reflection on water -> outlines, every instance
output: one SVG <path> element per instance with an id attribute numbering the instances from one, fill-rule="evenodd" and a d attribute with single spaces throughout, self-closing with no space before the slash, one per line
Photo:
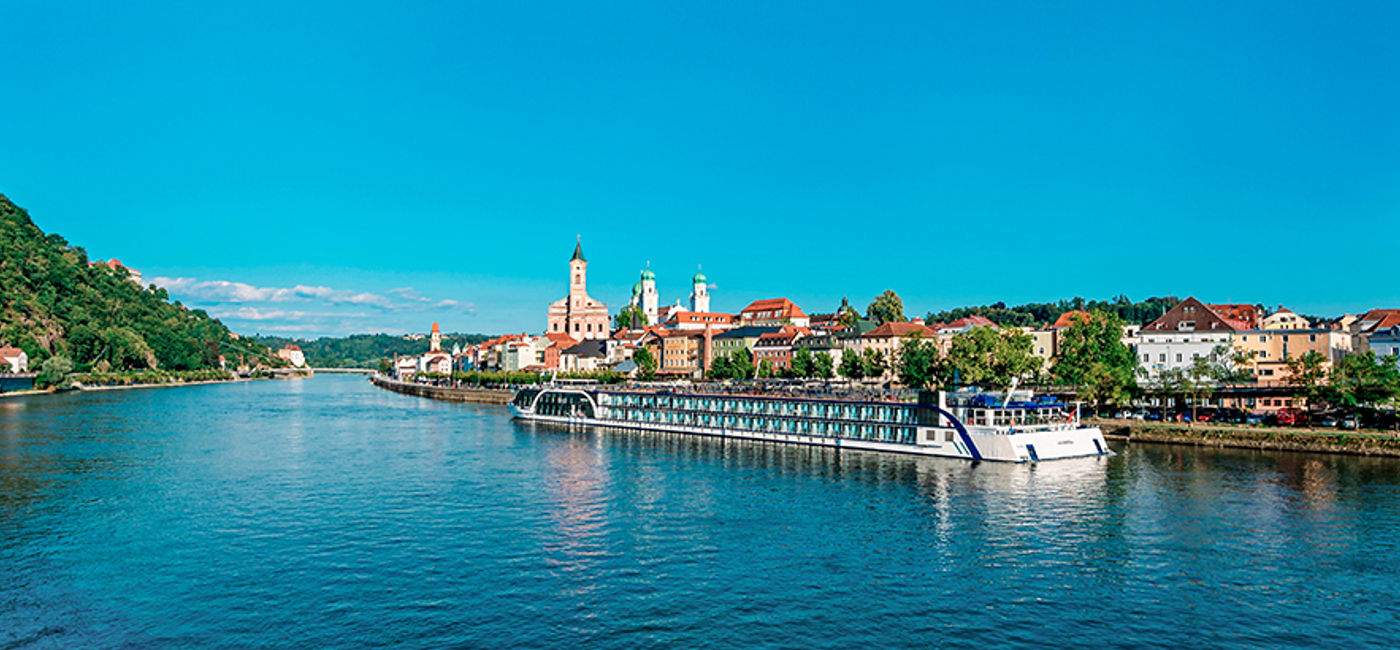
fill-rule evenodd
<path id="1" fill-rule="evenodd" d="M 1394 638 L 1400 467 L 1395 460 L 1136 445 L 1116 448 L 1119 455 L 1022 466 L 617 430 L 571 429 L 510 421 L 502 408 L 440 403 L 379 391 L 354 376 L 0 401 L 0 567 L 0 647 L 323 646 L 714 646 L 718 647 L 997 646 L 1239 647 L 1386 644 Z"/>

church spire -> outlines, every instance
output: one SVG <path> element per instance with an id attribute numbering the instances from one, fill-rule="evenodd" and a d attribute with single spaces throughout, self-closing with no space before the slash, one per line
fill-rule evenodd
<path id="1" fill-rule="evenodd" d="M 578 237 L 578 241 L 570 261 L 586 261 L 581 246 L 581 233 Z"/>

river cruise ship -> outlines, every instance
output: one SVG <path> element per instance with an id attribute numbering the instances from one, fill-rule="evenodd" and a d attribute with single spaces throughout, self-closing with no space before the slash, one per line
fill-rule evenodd
<path id="1" fill-rule="evenodd" d="M 516 419 L 571 425 L 585 425 L 969 459 L 1019 463 L 1110 454 L 1100 429 L 1080 423 L 1077 410 L 1056 399 L 1014 392 L 1003 394 L 980 392 L 922 393 L 917 403 L 814 395 L 703 391 L 688 387 L 669 389 L 636 389 L 561 384 L 521 389 L 509 405 Z"/>

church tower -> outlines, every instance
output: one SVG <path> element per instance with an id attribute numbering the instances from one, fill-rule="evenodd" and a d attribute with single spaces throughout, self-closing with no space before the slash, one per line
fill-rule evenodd
<path id="1" fill-rule="evenodd" d="M 569 263 L 571 277 L 570 290 L 570 307 L 575 310 L 583 307 L 579 299 L 586 298 L 586 273 L 587 263 L 581 248 L 581 237 L 580 237 Z"/>
<path id="2" fill-rule="evenodd" d="M 430 352 L 441 350 L 441 334 L 438 322 L 434 322 L 430 334 Z"/>
<path id="3" fill-rule="evenodd" d="M 702 272 L 698 272 L 693 278 L 693 287 L 690 299 L 690 310 L 693 312 L 710 312 L 709 298 L 707 288 L 707 279 Z"/>
<path id="4" fill-rule="evenodd" d="M 641 273 L 641 304 L 643 312 L 647 317 L 649 324 L 657 324 L 659 316 L 659 295 L 657 291 L 655 274 L 649 268 L 649 262 L 648 267 Z"/>

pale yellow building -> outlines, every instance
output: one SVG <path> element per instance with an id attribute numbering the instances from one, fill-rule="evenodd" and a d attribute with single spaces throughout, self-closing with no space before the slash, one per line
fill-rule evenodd
<path id="1" fill-rule="evenodd" d="M 1257 382 L 1263 384 L 1287 382 L 1290 374 L 1287 364 L 1288 360 L 1315 350 L 1326 359 L 1325 368 L 1330 368 L 1333 363 L 1352 351 L 1352 338 L 1345 332 L 1328 329 L 1261 329 L 1240 331 L 1232 334 L 1232 345 L 1235 350 L 1254 354 L 1249 364 Z"/>
<path id="2" fill-rule="evenodd" d="M 1259 330 L 1297 330 L 1308 329 L 1312 326 L 1307 319 L 1285 308 L 1280 309 L 1261 320 Z"/>

